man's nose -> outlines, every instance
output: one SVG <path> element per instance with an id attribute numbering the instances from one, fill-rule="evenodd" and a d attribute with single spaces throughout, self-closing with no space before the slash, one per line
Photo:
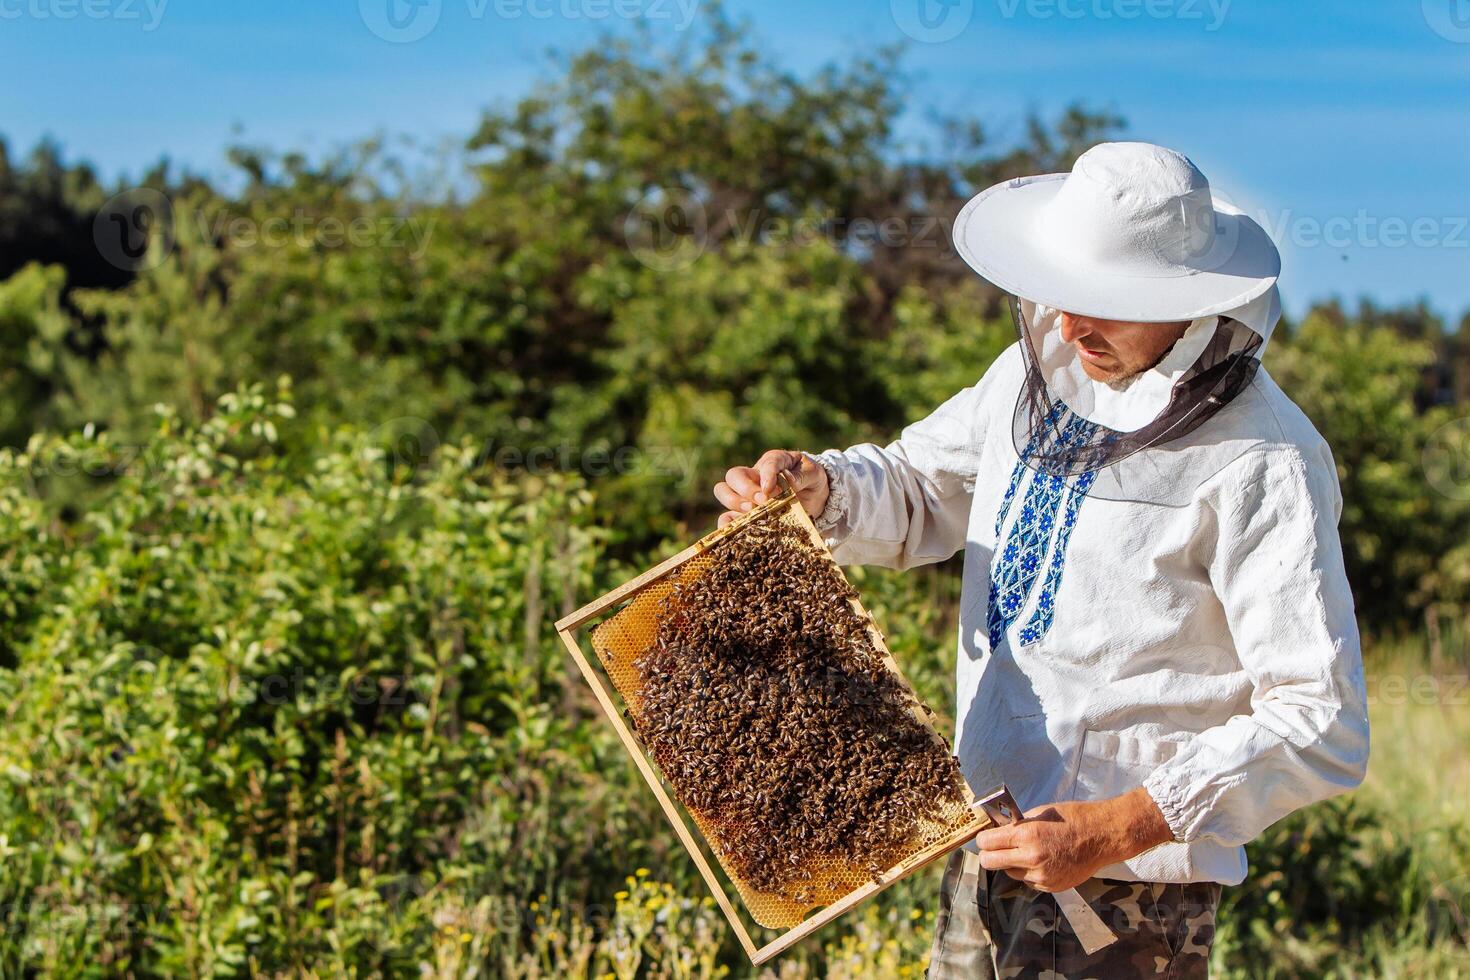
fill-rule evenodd
<path id="1" fill-rule="evenodd" d="M 1060 333 L 1064 342 L 1070 344 L 1074 343 L 1081 338 L 1088 336 L 1092 331 L 1087 318 L 1063 311 L 1061 312 Z"/>

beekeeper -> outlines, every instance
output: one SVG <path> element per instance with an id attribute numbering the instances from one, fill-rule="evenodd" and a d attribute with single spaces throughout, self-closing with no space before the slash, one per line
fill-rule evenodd
<path id="1" fill-rule="evenodd" d="M 1259 362 L 1279 315 L 1279 252 L 1257 222 L 1213 196 L 1204 174 L 1183 154 L 1146 143 L 1105 143 L 1081 155 L 1071 173 L 1018 178 L 992 187 L 967 202 L 953 229 L 958 252 L 979 274 L 1011 295 L 1018 340 L 979 379 L 885 447 L 869 444 L 818 454 L 773 449 L 751 467 L 734 467 L 714 491 L 730 518 L 771 496 L 785 471 L 841 562 L 907 568 L 965 553 L 958 638 L 956 755 L 977 793 L 1007 783 L 1029 819 L 979 834 L 973 848 L 953 854 L 943 879 L 930 977 L 1205 976 L 1221 886 L 1241 883 L 1248 871 L 1243 845 L 1293 810 L 1357 786 L 1365 774 L 1369 741 L 1359 641 L 1337 530 L 1341 498 L 1331 449 Z M 1074 887 L 1120 938 L 1088 955 L 1049 894 Z"/>

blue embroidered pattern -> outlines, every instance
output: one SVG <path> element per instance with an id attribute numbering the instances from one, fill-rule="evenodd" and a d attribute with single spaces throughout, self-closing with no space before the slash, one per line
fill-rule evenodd
<path id="1" fill-rule="evenodd" d="M 1004 518 L 1010 507 L 1023 475 L 1026 471 L 1026 467 L 1018 464 L 1014 469 L 1005 495 L 996 516 L 995 533 L 998 539 L 1000 535 Z M 1065 408 L 1064 403 L 1059 399 L 1048 413 L 1043 426 L 1038 434 L 1033 436 L 1022 452 L 1022 459 L 1028 457 L 1036 450 L 1038 441 L 1041 437 L 1040 432 L 1045 432 L 1053 427 Z"/>
<path id="2" fill-rule="evenodd" d="M 1069 487 L 1064 479 L 1037 471 L 1032 474 L 1018 513 L 996 559 L 992 560 L 987 625 L 991 649 L 997 648 L 1004 639 L 1007 629 L 1020 618 L 1045 563 L 1047 572 L 1033 612 L 1016 637 L 1022 645 L 1037 642 L 1049 630 L 1054 617 L 1056 593 L 1060 586 L 1067 544 L 1076 522 L 1077 514 L 1095 479 L 1095 472 L 1082 473 Z M 1034 438 L 1017 462 L 996 518 L 995 532 L 998 540 L 1024 475 L 1031 471 L 1026 460 L 1037 450 Z M 1098 426 L 1073 413 L 1061 428 L 1056 440 L 1056 450 L 1085 446 Z M 1042 432 L 1054 431 L 1052 424 L 1066 408 L 1059 400 L 1053 407 Z"/>

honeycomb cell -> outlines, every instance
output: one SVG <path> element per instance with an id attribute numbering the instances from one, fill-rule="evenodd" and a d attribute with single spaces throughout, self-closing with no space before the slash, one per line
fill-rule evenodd
<path id="1" fill-rule="evenodd" d="M 800 505 L 788 494 L 709 539 L 710 546 L 637 593 L 627 605 L 592 631 L 593 646 L 640 742 L 713 851 L 756 923 L 775 929 L 793 927 L 814 909 L 827 906 L 972 823 L 971 796 L 947 745 L 893 662 L 876 627 Z"/>

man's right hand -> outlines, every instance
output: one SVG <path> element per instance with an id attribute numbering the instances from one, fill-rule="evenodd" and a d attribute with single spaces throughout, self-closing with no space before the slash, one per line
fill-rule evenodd
<path id="1" fill-rule="evenodd" d="M 724 480 L 715 486 L 714 495 L 727 510 L 719 517 L 719 527 L 780 493 L 778 474 L 784 473 L 795 489 L 799 500 L 808 513 L 814 517 L 820 515 L 826 505 L 829 489 L 826 471 L 809 457 L 799 452 L 784 450 L 770 450 L 762 455 L 753 467 L 733 467 L 727 471 Z"/>

